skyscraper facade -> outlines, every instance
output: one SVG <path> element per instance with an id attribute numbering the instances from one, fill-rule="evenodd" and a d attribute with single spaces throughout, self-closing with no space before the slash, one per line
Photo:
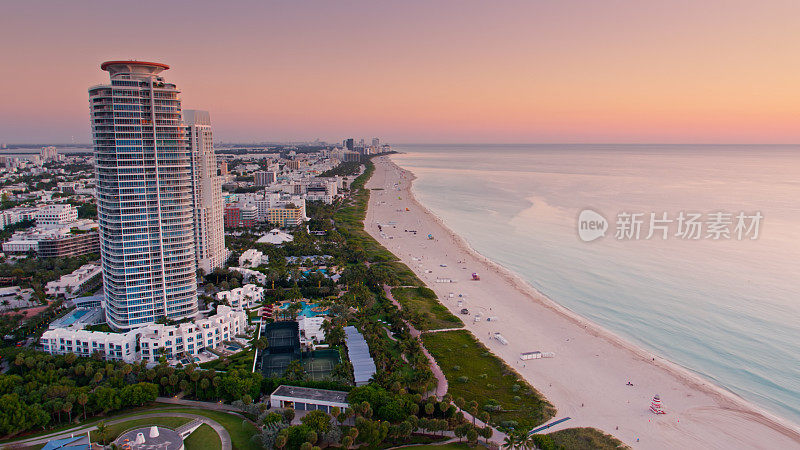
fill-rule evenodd
<path id="1" fill-rule="evenodd" d="M 109 326 L 123 330 L 139 327 L 163 318 L 178 319 L 197 314 L 196 264 L 192 190 L 192 160 L 181 116 L 181 104 L 177 87 L 158 74 L 170 67 L 164 64 L 134 61 L 110 61 L 102 64 L 101 69 L 110 72 L 110 83 L 89 88 L 89 98 L 96 168 L 96 183 L 106 315 Z"/>
<path id="2" fill-rule="evenodd" d="M 191 157 L 194 215 L 195 249 L 198 267 L 207 273 L 211 272 L 216 268 L 224 266 L 228 256 L 228 252 L 225 246 L 224 229 L 224 207 L 221 188 L 223 178 L 217 175 L 217 166 L 214 151 L 210 115 L 207 111 L 184 110 L 183 114 Z"/>

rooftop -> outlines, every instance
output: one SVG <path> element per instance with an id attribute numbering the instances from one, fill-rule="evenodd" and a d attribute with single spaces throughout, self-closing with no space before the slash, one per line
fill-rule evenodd
<path id="1" fill-rule="evenodd" d="M 279 396 L 316 401 L 334 402 L 341 403 L 347 403 L 347 392 L 292 386 L 280 385 L 271 395 Z"/>

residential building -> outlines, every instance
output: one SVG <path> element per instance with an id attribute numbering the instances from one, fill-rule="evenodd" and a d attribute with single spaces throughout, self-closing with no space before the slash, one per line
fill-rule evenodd
<path id="1" fill-rule="evenodd" d="M 181 103 L 176 85 L 166 81 L 159 73 L 170 68 L 166 64 L 136 61 L 107 61 L 100 68 L 110 73 L 110 83 L 91 87 L 89 92 L 96 172 L 96 186 L 106 310 L 108 324 L 115 329 L 125 330 L 153 323 L 160 318 L 179 319 L 192 316 L 198 313 L 192 193 L 192 158 L 181 117 Z"/>
<path id="2" fill-rule="evenodd" d="M 48 146 L 46 147 L 42 147 L 40 151 L 40 157 L 42 162 L 54 161 L 58 160 L 59 155 L 56 147 L 52 146 Z"/>
<path id="3" fill-rule="evenodd" d="M 264 288 L 253 284 L 246 284 L 244 286 L 227 291 L 218 292 L 216 295 L 217 300 L 227 301 L 232 308 L 250 308 L 259 304 L 264 300 Z"/>
<path id="4" fill-rule="evenodd" d="M 277 181 L 277 172 L 271 170 L 269 171 L 260 171 L 254 172 L 254 182 L 256 186 L 266 186 L 271 184 Z"/>
<path id="5" fill-rule="evenodd" d="M 47 226 L 60 226 L 77 221 L 78 217 L 77 209 L 73 205 L 67 204 L 51 204 L 40 208 L 36 215 L 36 223 L 38 227 Z"/>
<path id="6" fill-rule="evenodd" d="M 101 265 L 90 264 L 86 264 L 77 269 L 70 274 L 62 275 L 59 280 L 50 281 L 45 286 L 46 294 L 54 296 L 60 295 L 69 296 L 81 293 L 88 284 L 93 284 L 94 280 L 101 276 L 102 270 Z"/>
<path id="7" fill-rule="evenodd" d="M 78 256 L 89 254 L 100 254 L 100 248 L 99 233 L 95 231 L 86 232 L 66 235 L 61 237 L 40 239 L 38 243 L 36 251 L 39 258 L 60 258 Z"/>
<path id="8" fill-rule="evenodd" d="M 194 355 L 207 348 L 214 348 L 222 346 L 225 341 L 232 341 L 236 335 L 245 334 L 247 327 L 247 315 L 244 310 L 232 308 L 221 304 L 217 309 L 217 313 L 207 318 L 194 320 L 193 322 L 174 325 L 153 324 L 141 329 L 141 336 L 139 340 L 142 360 L 157 361 L 161 354 L 170 359 L 184 355 Z"/>
<path id="9" fill-rule="evenodd" d="M 247 249 L 239 258 L 239 267 L 248 268 L 254 268 L 266 263 L 268 259 L 262 252 L 256 249 Z"/>
<path id="10" fill-rule="evenodd" d="M 223 267 L 227 259 L 229 253 L 225 246 L 224 233 L 224 208 L 221 189 L 222 177 L 218 176 L 216 158 L 214 154 L 210 115 L 207 111 L 184 110 L 183 114 L 191 156 L 194 215 L 195 250 L 198 267 L 208 273 L 219 267 Z"/>
<path id="11" fill-rule="evenodd" d="M 241 211 L 238 203 L 227 203 L 224 207 L 224 228 L 236 228 L 241 226 Z"/>
<path id="12" fill-rule="evenodd" d="M 87 357 L 98 352 L 104 359 L 131 362 L 142 360 L 154 362 L 162 355 L 170 359 L 186 355 L 195 355 L 207 348 L 221 347 L 225 341 L 233 340 L 238 335 L 246 334 L 247 328 L 247 315 L 244 310 L 221 305 L 217 307 L 217 313 L 209 317 L 175 325 L 151 324 L 123 332 L 116 333 L 112 332 L 89 331 L 83 328 L 86 324 L 71 325 L 61 328 L 50 329 L 44 332 L 40 341 L 43 351 L 53 354 L 61 354 L 74 353 L 79 356 Z"/>

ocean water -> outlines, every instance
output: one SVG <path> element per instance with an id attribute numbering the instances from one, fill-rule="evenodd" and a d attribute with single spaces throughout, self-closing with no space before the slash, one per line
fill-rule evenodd
<path id="1" fill-rule="evenodd" d="M 418 199 L 481 253 L 521 276 L 554 301 L 655 353 L 688 368 L 781 417 L 800 424 L 800 146 L 580 145 L 406 145 L 393 147 L 404 154 L 392 156 L 397 163 L 415 173 L 414 191 Z M 676 237 L 678 222 L 660 224 L 669 227 L 666 241 L 660 230 L 647 240 L 651 212 L 675 221 L 681 212 L 701 214 L 702 232 L 698 240 Z M 587 243 L 578 236 L 578 214 L 589 208 L 608 219 L 609 229 L 604 237 Z M 640 238 L 616 238 L 620 213 L 643 214 Z M 752 229 L 738 240 L 736 215 L 742 212 L 748 217 L 761 213 L 757 239 Z M 712 239 L 706 235 L 718 212 L 733 215 L 720 226 L 731 231 L 731 238 Z"/>

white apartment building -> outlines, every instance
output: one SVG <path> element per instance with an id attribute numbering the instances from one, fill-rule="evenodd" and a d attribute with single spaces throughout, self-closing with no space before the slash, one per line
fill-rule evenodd
<path id="1" fill-rule="evenodd" d="M 98 212 L 107 322 L 114 329 L 126 330 L 152 323 L 161 318 L 178 319 L 193 316 L 198 313 L 192 171 L 192 156 L 181 115 L 181 103 L 176 85 L 167 82 L 159 73 L 170 68 L 166 64 L 136 61 L 107 61 L 100 66 L 110 74 L 110 83 L 89 88 L 89 99 L 94 147 Z"/>
<path id="2" fill-rule="evenodd" d="M 253 284 L 246 284 L 244 286 L 227 291 L 218 292 L 215 297 L 221 301 L 226 301 L 234 308 L 251 308 L 261 303 L 264 298 L 264 288 Z"/>
<path id="3" fill-rule="evenodd" d="M 217 175 L 217 165 L 213 145 L 210 115 L 207 111 L 184 110 L 183 114 L 191 155 L 195 234 L 195 250 L 198 267 L 208 273 L 219 267 L 223 267 L 230 253 L 225 246 L 224 233 L 224 205 L 222 197 L 222 177 Z"/>
<path id="4" fill-rule="evenodd" d="M 45 285 L 46 293 L 53 296 L 62 295 L 66 296 L 80 292 L 84 285 L 96 277 L 101 275 L 102 269 L 101 265 L 89 264 L 85 264 L 71 273 L 61 276 L 59 280 L 50 281 Z"/>
<path id="5" fill-rule="evenodd" d="M 45 331 L 40 340 L 40 344 L 44 352 L 52 354 L 65 354 L 72 353 L 82 357 L 88 357 L 98 352 L 107 360 L 119 360 L 131 363 L 139 359 L 136 352 L 137 334 L 136 330 L 125 333 L 112 333 L 73 328 L 59 328 Z"/>
<path id="6" fill-rule="evenodd" d="M 199 319 L 192 322 L 176 325 L 169 325 L 153 324 L 141 329 L 141 335 L 139 340 L 142 360 L 157 361 L 162 354 L 170 359 L 184 355 L 195 355 L 206 348 L 213 348 L 221 346 L 226 341 L 231 341 L 237 335 L 246 333 L 248 320 L 245 311 L 241 309 L 235 309 L 221 304 L 217 309 L 217 314 L 204 319 Z"/>
<path id="7" fill-rule="evenodd" d="M 115 333 L 91 331 L 75 327 L 51 329 L 44 332 L 40 341 L 43 351 L 53 354 L 75 353 L 76 355 L 87 357 L 98 351 L 106 360 L 121 360 L 127 362 L 134 362 L 139 360 L 156 361 L 162 354 L 169 359 L 180 357 L 184 355 L 195 355 L 206 348 L 214 348 L 223 345 L 224 341 L 232 340 L 237 334 L 245 334 L 247 330 L 247 314 L 242 310 L 222 305 L 217 307 L 217 314 L 207 318 L 177 325 L 151 324 L 125 332 Z"/>
<path id="8" fill-rule="evenodd" d="M 265 257 L 264 253 L 256 249 L 247 249 L 239 258 L 239 267 L 248 268 L 254 268 L 259 266 L 267 262 L 267 258 Z"/>
<path id="9" fill-rule="evenodd" d="M 67 204 L 52 204 L 40 208 L 36 214 L 36 220 L 37 226 L 59 226 L 69 224 L 77 221 L 78 217 L 77 209 L 73 205 Z"/>
<path id="10" fill-rule="evenodd" d="M 300 343 L 304 345 L 310 345 L 312 346 L 317 343 L 324 341 L 325 337 L 325 333 L 322 329 L 322 325 L 325 320 L 324 316 L 307 317 L 302 315 L 298 316 L 298 322 L 300 333 Z"/>

